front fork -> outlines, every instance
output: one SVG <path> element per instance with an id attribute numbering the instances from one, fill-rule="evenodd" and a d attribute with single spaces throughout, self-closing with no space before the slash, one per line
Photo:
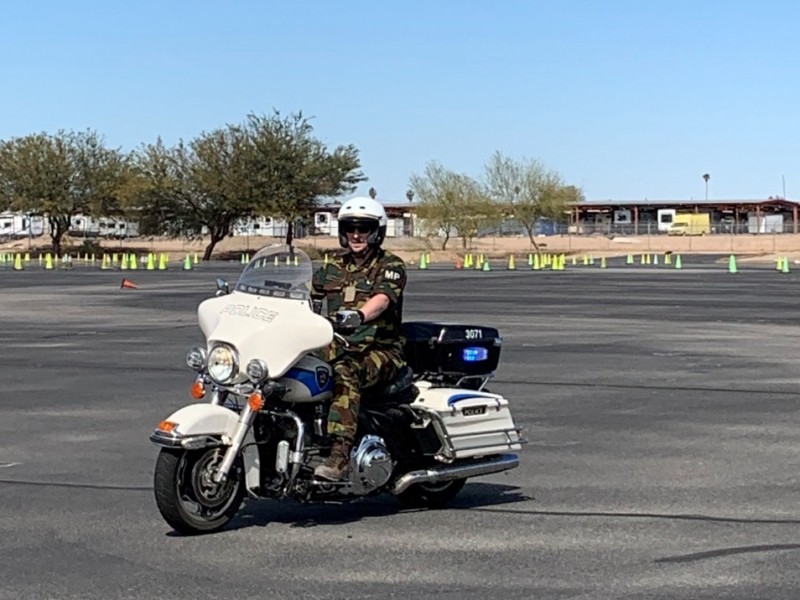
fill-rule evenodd
<path id="1" fill-rule="evenodd" d="M 227 449 L 220 465 L 213 475 L 214 482 L 220 484 L 227 480 L 231 469 L 243 446 L 246 436 L 252 425 L 258 411 L 254 411 L 248 402 L 246 402 L 240 416 L 230 444 Z M 291 488 L 303 462 L 305 438 L 305 426 L 301 418 L 295 413 L 291 411 L 277 411 L 265 410 L 266 414 L 292 419 L 296 428 L 296 439 L 294 452 L 287 454 L 283 460 L 293 465 L 286 486 L 287 491 Z M 287 472 L 288 464 L 276 465 L 278 472 Z"/>
<path id="2" fill-rule="evenodd" d="M 221 464 L 212 477 L 216 483 L 222 483 L 227 480 L 230 470 L 242 448 L 247 433 L 252 425 L 256 413 L 252 409 L 248 403 L 245 403 L 244 408 L 241 413 L 230 444 L 227 449 Z"/>

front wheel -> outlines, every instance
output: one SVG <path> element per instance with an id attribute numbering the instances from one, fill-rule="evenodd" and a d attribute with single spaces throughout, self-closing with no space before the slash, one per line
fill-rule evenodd
<path id="1" fill-rule="evenodd" d="M 396 496 L 405 506 L 413 508 L 444 508 L 459 493 L 466 483 L 466 479 L 458 479 L 437 483 L 420 483 L 412 485 L 406 490 Z"/>
<path id="2" fill-rule="evenodd" d="M 222 462 L 225 452 L 225 448 L 214 448 L 192 451 L 165 449 L 161 450 L 156 463 L 154 479 L 155 498 L 159 511 L 168 524 L 179 533 L 190 535 L 213 532 L 225 526 L 238 511 L 245 494 L 242 461 L 238 458 L 224 483 L 218 484 L 213 481 L 213 474 Z"/>

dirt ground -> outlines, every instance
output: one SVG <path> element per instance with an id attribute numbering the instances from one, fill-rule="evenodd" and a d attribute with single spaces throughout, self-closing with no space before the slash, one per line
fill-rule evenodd
<path id="1" fill-rule="evenodd" d="M 800 260 L 800 234 L 761 234 L 757 235 L 717 235 L 677 237 L 664 235 L 623 237 L 589 236 L 548 236 L 534 239 L 542 253 L 563 253 L 567 255 L 619 256 L 669 252 L 681 254 L 734 254 L 742 260 L 768 262 L 785 255 L 793 262 Z M 401 238 L 388 238 L 383 245 L 410 263 L 416 263 L 422 253 L 430 253 L 431 262 L 454 262 L 469 252 L 497 259 L 510 256 L 523 257 L 534 250 L 528 237 L 486 237 L 473 240 L 470 248 L 464 248 L 461 238 L 450 238 L 445 251 L 441 249 L 442 239 L 433 237 Z M 129 240 L 94 240 L 108 253 L 128 251 L 169 253 L 172 261 L 191 253 L 201 255 L 209 241 L 143 237 Z M 215 248 L 213 258 L 236 258 L 242 253 L 252 253 L 264 246 L 282 242 L 281 238 L 263 237 L 231 237 L 220 242 Z M 37 254 L 49 250 L 49 238 L 42 237 L 32 240 L 19 240 L 0 244 L 0 252 Z M 296 240 L 296 246 L 309 250 L 313 257 L 338 249 L 338 240 L 330 237 L 310 237 Z M 65 246 L 74 254 L 83 253 L 83 239 L 65 238 Z"/>

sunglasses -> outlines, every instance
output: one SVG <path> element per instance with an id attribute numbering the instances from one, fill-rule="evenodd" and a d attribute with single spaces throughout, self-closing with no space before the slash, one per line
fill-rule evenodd
<path id="1" fill-rule="evenodd" d="M 340 227 L 344 233 L 351 233 L 368 234 L 376 230 L 374 225 L 358 223 L 343 223 Z"/>

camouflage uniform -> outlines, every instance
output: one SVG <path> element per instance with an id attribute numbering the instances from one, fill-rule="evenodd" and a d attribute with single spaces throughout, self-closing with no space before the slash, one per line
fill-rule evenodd
<path id="1" fill-rule="evenodd" d="M 356 433 L 361 388 L 392 379 L 403 364 L 401 327 L 402 293 L 406 283 L 406 269 L 402 259 L 378 247 L 361 265 L 351 253 L 347 251 L 339 252 L 331 262 L 320 268 L 314 275 L 312 296 L 318 299 L 327 299 L 327 315 L 335 322 L 335 314 L 340 309 L 359 310 L 372 296 L 384 293 L 390 300 L 390 306 L 375 319 L 363 324 L 347 337 L 348 347 L 337 340 L 325 350 L 324 358 L 332 363 L 334 371 L 334 396 L 328 418 L 328 432 L 331 436 L 353 440 Z"/>

